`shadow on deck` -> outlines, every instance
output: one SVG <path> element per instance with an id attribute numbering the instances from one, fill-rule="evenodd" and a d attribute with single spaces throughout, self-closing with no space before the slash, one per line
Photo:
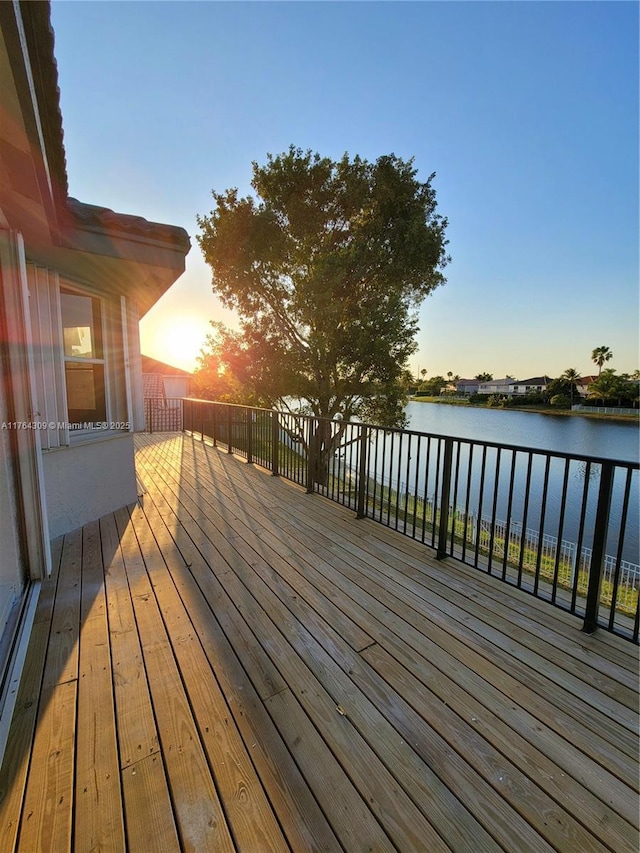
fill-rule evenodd
<path id="1" fill-rule="evenodd" d="M 137 471 L 145 490 L 138 502 L 55 542 L 57 573 L 43 585 L 0 779 L 0 850 L 127 850 L 136 851 L 374 851 L 636 851 L 638 847 L 638 648 L 606 632 L 582 635 L 579 620 L 454 561 L 437 562 L 427 548 L 391 531 L 187 436 L 137 435 Z"/>

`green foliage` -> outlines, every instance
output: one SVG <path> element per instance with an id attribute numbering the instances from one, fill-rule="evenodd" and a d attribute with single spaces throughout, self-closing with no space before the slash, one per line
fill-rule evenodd
<path id="1" fill-rule="evenodd" d="M 493 375 L 489 373 L 485 372 L 477 374 L 474 378 L 480 382 L 488 382 L 492 380 L 493 379 Z"/>
<path id="2" fill-rule="evenodd" d="M 555 396 L 566 396 L 569 400 L 571 393 L 572 383 L 563 377 L 551 380 L 547 385 L 547 392 L 549 399 Z"/>
<path id="3" fill-rule="evenodd" d="M 493 394 L 488 396 L 484 395 L 487 407 L 492 408 L 511 408 L 516 405 L 516 401 L 514 397 L 507 395 Z"/>
<path id="4" fill-rule="evenodd" d="M 592 352 L 591 359 L 599 368 L 599 376 L 605 362 L 610 361 L 613 357 L 613 353 L 608 346 L 598 346 Z"/>
<path id="5" fill-rule="evenodd" d="M 438 396 L 443 388 L 449 383 L 444 377 L 438 375 L 424 381 L 420 387 L 420 391 L 427 395 L 434 396 Z"/>
<path id="6" fill-rule="evenodd" d="M 261 401 L 258 396 L 251 394 L 242 383 L 241 363 L 243 358 L 242 343 L 238 335 L 225 328 L 222 324 L 211 322 L 214 332 L 208 335 L 205 341 L 205 346 L 197 360 L 198 364 L 193 375 L 192 396 L 202 399 L 215 400 L 220 402 L 241 403 L 259 405 Z M 232 369 L 224 369 L 222 365 L 233 365 Z"/>
<path id="7" fill-rule="evenodd" d="M 253 164 L 253 196 L 239 197 L 236 189 L 212 193 L 217 207 L 207 216 L 197 217 L 201 231 L 197 239 L 213 274 L 213 288 L 225 305 L 237 311 L 241 325 L 238 334 L 218 328 L 208 348 L 226 376 L 232 377 L 244 394 L 267 405 L 284 405 L 293 398 L 318 417 L 367 418 L 388 426 L 402 426 L 407 383 L 406 362 L 416 349 L 417 309 L 424 298 L 446 280 L 441 271 L 450 259 L 445 253 L 447 220 L 437 214 L 433 175 L 425 182 L 418 181 L 413 163 L 388 154 L 371 163 L 346 154 L 337 161 L 292 147 L 278 156 L 268 155 L 266 165 Z"/>
<path id="8" fill-rule="evenodd" d="M 615 370 L 610 368 L 601 371 L 597 379 L 589 386 L 588 398 L 599 402 L 603 406 L 607 405 L 620 406 L 627 405 L 636 407 L 638 403 L 639 389 L 638 381 L 628 374 L 617 375 Z"/>
<path id="9" fill-rule="evenodd" d="M 555 407 L 564 408 L 568 407 L 571 402 L 570 397 L 564 394 L 560 393 L 552 396 L 550 400 L 550 404 Z"/>

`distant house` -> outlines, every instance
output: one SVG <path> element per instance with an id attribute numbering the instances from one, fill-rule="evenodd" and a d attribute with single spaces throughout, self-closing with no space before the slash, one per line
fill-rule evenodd
<path id="1" fill-rule="evenodd" d="M 69 198 L 50 5 L 45 2 L 0 2 L 0 395 L 0 684 L 7 684 L 14 649 L 27 639 L 41 580 L 52 570 L 50 540 L 137 499 L 132 431 L 144 427 L 142 381 L 138 321 L 183 272 L 190 241 L 186 231 Z M 0 740 L 8 707 L 4 694 L 0 698 Z"/>
<path id="2" fill-rule="evenodd" d="M 512 380 L 509 393 L 516 396 L 531 393 L 542 393 L 546 390 L 547 386 L 551 380 L 549 376 L 542 376 L 521 380 Z"/>
<path id="3" fill-rule="evenodd" d="M 161 386 L 163 390 L 162 396 L 169 398 L 179 398 L 188 397 L 190 393 L 193 375 L 184 370 L 146 356 L 142 354 L 141 358 L 143 381 L 145 385 L 145 398 L 156 396 Z"/>
<path id="4" fill-rule="evenodd" d="M 462 379 L 455 382 L 455 387 L 457 394 L 470 395 L 478 393 L 479 384 L 479 380 L 475 379 Z"/>
<path id="5" fill-rule="evenodd" d="M 493 395 L 495 394 L 504 395 L 511 395 L 511 386 L 514 381 L 512 377 L 507 377 L 502 379 L 493 379 L 479 384 L 477 394 Z"/>
<path id="6" fill-rule="evenodd" d="M 145 403 L 145 428 L 152 431 L 169 430 L 177 430 L 182 429 L 182 409 L 181 398 L 189 397 L 193 376 L 188 372 L 146 356 L 142 355 L 141 359 L 142 367 L 143 391 Z"/>
<path id="7" fill-rule="evenodd" d="M 574 382 L 576 390 L 580 397 L 585 398 L 588 394 L 592 383 L 597 380 L 598 377 L 595 375 L 591 375 L 587 376 L 581 377 Z"/>

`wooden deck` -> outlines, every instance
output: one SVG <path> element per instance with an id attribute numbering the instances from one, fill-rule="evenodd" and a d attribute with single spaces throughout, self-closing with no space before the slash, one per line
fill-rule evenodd
<path id="1" fill-rule="evenodd" d="M 215 851 L 471 851 L 638 851 L 638 653 L 632 644 L 602 632 L 587 638 L 575 619 L 454 561 L 437 562 L 425 547 L 187 436 L 137 436 L 139 477 L 146 489 L 139 504 L 112 514 L 55 542 L 57 573 L 42 589 L 0 780 L 0 851 Z"/>

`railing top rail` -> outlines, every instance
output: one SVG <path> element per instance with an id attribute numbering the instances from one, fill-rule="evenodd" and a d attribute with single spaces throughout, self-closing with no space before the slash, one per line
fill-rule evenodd
<path id="1" fill-rule="evenodd" d="M 541 448 L 489 441 L 452 435 L 445 435 L 414 430 L 388 427 L 357 421 L 351 421 L 353 425 L 400 435 L 406 435 L 436 439 L 449 439 L 460 444 L 475 445 L 489 448 L 534 454 L 589 463 L 601 464 L 605 463 L 632 470 L 640 470 L 640 462 L 606 457 L 599 457 L 576 453 L 569 453 Z M 336 418 L 332 419 L 324 418 L 299 412 L 293 412 L 285 410 L 269 409 L 262 407 L 208 400 L 190 397 L 181 399 L 213 406 L 230 406 L 234 408 L 288 415 L 300 418 L 331 423 L 340 423 L 342 419 Z"/>

